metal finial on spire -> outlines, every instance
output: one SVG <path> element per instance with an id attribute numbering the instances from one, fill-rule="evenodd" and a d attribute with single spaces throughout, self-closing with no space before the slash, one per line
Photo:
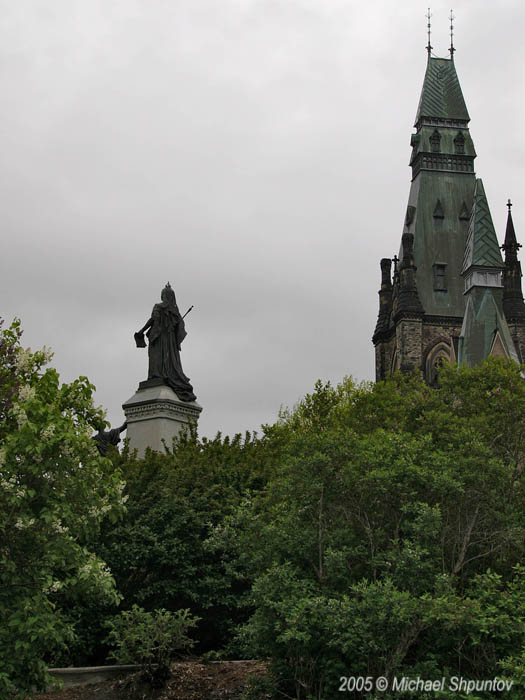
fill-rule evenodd
<path id="1" fill-rule="evenodd" d="M 512 203 L 509 197 L 507 202 L 508 212 L 507 222 L 504 243 L 501 249 L 505 251 L 505 263 L 509 262 L 509 260 L 517 261 L 516 253 L 522 246 L 517 241 L 513 224 L 511 211 Z M 521 277 L 521 271 L 519 276 Z"/>
<path id="2" fill-rule="evenodd" d="M 426 48 L 428 53 L 429 59 L 430 57 L 432 48 L 431 43 L 431 21 L 430 21 L 432 16 L 429 8 L 428 7 L 428 11 L 426 17 L 427 17 L 428 39 L 428 43 Z"/>
<path id="3" fill-rule="evenodd" d="M 397 274 L 398 270 L 398 267 L 399 259 L 396 254 L 394 256 L 392 259 L 392 260 L 394 264 L 394 275 Z"/>
<path id="4" fill-rule="evenodd" d="M 453 15 L 453 11 L 451 8 L 449 20 L 450 18 L 450 30 L 451 42 L 449 52 L 450 52 L 451 60 L 453 60 L 454 56 L 455 49 L 454 46 L 454 28 L 453 21 L 455 18 L 454 13 Z"/>

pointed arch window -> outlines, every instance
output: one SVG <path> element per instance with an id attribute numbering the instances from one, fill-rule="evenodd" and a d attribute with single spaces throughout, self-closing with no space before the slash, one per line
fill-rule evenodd
<path id="1" fill-rule="evenodd" d="M 431 152 L 435 153 L 439 153 L 440 151 L 440 145 L 441 137 L 438 130 L 436 128 L 430 137 L 430 142 Z"/>
<path id="2" fill-rule="evenodd" d="M 439 375 L 441 368 L 445 362 L 450 362 L 453 358 L 453 352 L 449 344 L 443 341 L 439 341 L 428 353 L 425 365 L 425 379 L 429 385 L 435 387 L 439 386 Z"/>

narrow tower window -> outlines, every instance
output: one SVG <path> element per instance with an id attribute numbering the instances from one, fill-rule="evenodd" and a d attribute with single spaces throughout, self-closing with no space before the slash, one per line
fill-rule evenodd
<path id="1" fill-rule="evenodd" d="M 446 272 L 446 264 L 442 263 L 437 263 L 433 265 L 434 281 L 434 291 L 447 291 Z"/>
<path id="2" fill-rule="evenodd" d="M 462 132 L 460 130 L 454 139 L 455 151 L 456 154 L 464 154 L 465 152 L 465 138 Z"/>
<path id="3" fill-rule="evenodd" d="M 430 137 L 430 140 L 431 152 L 435 153 L 439 153 L 440 151 L 440 143 L 441 137 L 437 129 L 436 128 Z"/>

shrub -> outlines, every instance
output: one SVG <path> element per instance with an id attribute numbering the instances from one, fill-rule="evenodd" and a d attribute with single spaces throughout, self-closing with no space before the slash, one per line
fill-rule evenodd
<path id="1" fill-rule="evenodd" d="M 187 634 L 189 630 L 196 626 L 199 618 L 192 616 L 188 609 L 172 612 L 162 609 L 148 612 L 135 604 L 132 609 L 121 613 L 108 623 L 110 630 L 107 641 L 117 648 L 109 654 L 117 663 L 126 664 L 138 663 L 142 666 L 143 677 L 153 685 L 160 685 L 167 679 L 172 661 L 178 651 L 188 651 L 194 643 Z"/>

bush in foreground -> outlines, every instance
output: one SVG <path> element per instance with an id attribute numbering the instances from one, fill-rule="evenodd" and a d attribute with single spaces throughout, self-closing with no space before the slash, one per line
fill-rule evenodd
<path id="1" fill-rule="evenodd" d="M 140 664 L 145 679 L 153 685 L 162 685 L 168 677 L 171 664 L 177 653 L 183 651 L 189 651 L 195 644 L 188 635 L 188 631 L 196 626 L 198 619 L 190 615 L 187 609 L 174 612 L 160 609 L 153 612 L 147 612 L 135 604 L 131 610 L 123 612 L 113 618 L 108 624 L 110 631 L 107 641 L 116 648 L 109 656 L 120 664 Z"/>

